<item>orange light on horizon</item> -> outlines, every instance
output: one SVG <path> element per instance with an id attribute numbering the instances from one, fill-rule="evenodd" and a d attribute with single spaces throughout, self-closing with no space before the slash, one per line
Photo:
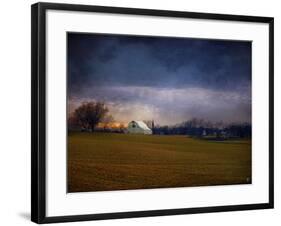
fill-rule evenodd
<path id="1" fill-rule="evenodd" d="M 98 123 L 97 128 L 101 128 L 116 129 L 127 128 L 128 124 L 126 123 L 114 122 L 110 122 L 112 123 Z"/>

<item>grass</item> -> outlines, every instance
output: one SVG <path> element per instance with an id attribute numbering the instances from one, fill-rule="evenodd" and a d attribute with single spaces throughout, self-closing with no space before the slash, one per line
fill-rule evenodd
<path id="1" fill-rule="evenodd" d="M 138 135 L 128 134 L 98 133 L 69 133 L 68 140 L 68 192 L 75 192 L 98 191 L 133 189 L 175 187 L 198 186 L 240 184 L 251 183 L 251 142 L 248 140 L 242 140 L 218 142 L 189 138 L 185 136 Z"/>

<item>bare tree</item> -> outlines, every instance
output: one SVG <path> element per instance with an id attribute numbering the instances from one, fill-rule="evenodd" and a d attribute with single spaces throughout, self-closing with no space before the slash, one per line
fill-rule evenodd
<path id="1" fill-rule="evenodd" d="M 104 103 L 100 102 L 85 102 L 74 111 L 74 116 L 76 119 L 80 127 L 84 129 L 94 131 L 95 128 L 99 122 L 101 122 L 108 112 L 108 108 L 106 107 Z"/>

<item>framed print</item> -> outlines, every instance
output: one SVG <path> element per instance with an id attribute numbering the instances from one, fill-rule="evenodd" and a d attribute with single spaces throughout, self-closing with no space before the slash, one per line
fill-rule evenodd
<path id="1" fill-rule="evenodd" d="M 273 208 L 273 61 L 273 17 L 260 17 L 111 7 L 45 3 L 32 4 L 32 182 L 31 219 L 37 223 L 46 223 L 184 214 Z"/>

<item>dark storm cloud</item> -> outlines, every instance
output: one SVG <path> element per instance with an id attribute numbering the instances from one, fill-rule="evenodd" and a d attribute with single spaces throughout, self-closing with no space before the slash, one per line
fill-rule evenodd
<path id="1" fill-rule="evenodd" d="M 251 43 L 247 42 L 208 40 L 197 39 L 129 36 L 83 34 L 69 33 L 68 38 L 68 86 L 70 100 L 81 101 L 87 99 L 102 100 L 111 104 L 112 109 L 117 115 L 128 114 L 135 118 L 139 116 L 141 120 L 158 114 L 158 118 L 164 123 L 172 123 L 175 117 L 179 120 L 183 120 L 193 116 L 198 116 L 212 120 L 223 119 L 227 121 L 250 121 L 251 111 Z"/>

